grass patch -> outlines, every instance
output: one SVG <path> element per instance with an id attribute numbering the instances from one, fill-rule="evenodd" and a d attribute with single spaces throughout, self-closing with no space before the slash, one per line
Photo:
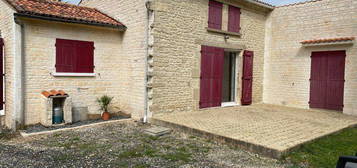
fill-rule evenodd
<path id="1" fill-rule="evenodd" d="M 16 137 L 16 133 L 9 129 L 3 129 L 1 130 L 0 131 L 0 140 L 9 140 Z"/>
<path id="2" fill-rule="evenodd" d="M 191 161 L 192 154 L 191 153 L 187 153 L 178 151 L 177 152 L 171 153 L 161 156 L 164 159 L 172 161 L 182 161 L 186 163 Z"/>
<path id="3" fill-rule="evenodd" d="M 131 158 L 143 157 L 145 155 L 137 148 L 133 148 L 135 149 L 131 149 L 123 152 L 119 154 L 119 157 L 124 159 Z"/>
<path id="4" fill-rule="evenodd" d="M 151 143 L 160 139 L 160 137 L 154 136 L 144 135 L 146 136 L 142 136 L 141 138 L 141 141 L 145 143 Z"/>
<path id="5" fill-rule="evenodd" d="M 169 153 L 165 155 L 160 156 L 164 159 L 172 161 L 182 161 L 186 163 L 192 161 L 192 153 L 188 151 L 188 149 L 184 147 L 182 147 L 178 148 L 174 153 Z"/>
<path id="6" fill-rule="evenodd" d="M 82 155 L 87 155 L 91 153 L 94 153 L 98 151 L 105 151 L 111 148 L 113 146 L 110 144 L 104 144 L 88 143 L 81 143 L 83 144 L 78 144 L 77 149 L 78 147 L 78 149 Z"/>
<path id="7" fill-rule="evenodd" d="M 75 160 L 75 157 L 73 155 L 67 154 L 61 154 L 54 158 L 55 161 L 65 162 L 63 161 Z"/>
<path id="8" fill-rule="evenodd" d="M 357 151 L 357 128 L 349 128 L 337 134 L 331 135 L 308 144 L 303 145 L 301 148 L 296 151 L 290 153 L 285 156 L 285 160 L 289 161 L 297 165 L 306 165 L 313 168 L 331 167 L 335 167 L 338 160 L 339 156 L 344 155 L 350 155 L 354 156 Z"/>
<path id="9" fill-rule="evenodd" d="M 60 133 L 56 133 L 52 136 L 55 137 L 59 137 L 63 135 Z"/>
<path id="10" fill-rule="evenodd" d="M 141 164 L 136 165 L 132 168 L 148 168 L 151 166 L 148 164 L 143 163 Z"/>
<path id="11" fill-rule="evenodd" d="M 130 149 L 122 152 L 118 155 L 117 156 L 122 159 L 131 159 L 135 158 L 148 157 L 152 158 L 156 157 L 175 162 L 177 161 L 181 161 L 185 163 L 192 161 L 192 155 L 191 148 L 184 147 L 180 147 L 175 149 L 171 148 L 169 149 L 173 151 L 168 153 L 163 153 L 158 149 L 152 147 L 148 145 L 141 145 L 141 146 L 133 148 Z"/>
<path id="12" fill-rule="evenodd" d="M 207 153 L 209 152 L 211 148 L 207 146 L 200 146 L 197 144 L 187 144 L 186 146 L 192 150 L 192 151 L 197 152 Z"/>
<path id="13" fill-rule="evenodd" d="M 153 148 L 149 146 L 148 146 L 145 145 L 130 149 L 119 154 L 118 156 L 123 159 L 136 158 L 147 156 L 148 157 L 156 157 L 158 152 L 159 152 L 158 150 Z"/>

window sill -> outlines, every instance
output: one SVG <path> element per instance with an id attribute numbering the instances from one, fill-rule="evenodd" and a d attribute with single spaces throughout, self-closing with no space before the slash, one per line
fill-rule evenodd
<path id="1" fill-rule="evenodd" d="M 230 35 L 239 37 L 243 34 L 240 33 L 234 32 L 232 32 L 221 30 L 210 28 L 206 27 L 208 28 L 206 28 L 208 32 L 221 33 L 219 34 Z"/>
<path id="2" fill-rule="evenodd" d="M 96 75 L 96 73 L 56 73 L 58 72 L 50 74 L 55 77 L 95 77 Z"/>

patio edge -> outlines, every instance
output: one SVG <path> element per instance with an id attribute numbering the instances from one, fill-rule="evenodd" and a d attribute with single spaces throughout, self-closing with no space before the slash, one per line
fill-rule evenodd
<path id="1" fill-rule="evenodd" d="M 214 141 L 232 146 L 239 147 L 247 151 L 262 155 L 263 156 L 276 159 L 281 159 L 281 158 L 285 152 L 286 151 L 281 151 L 269 148 L 259 145 L 231 138 L 228 137 L 215 134 L 205 131 L 189 127 L 166 121 L 165 121 L 158 119 L 152 118 L 151 120 L 151 124 L 158 125 L 165 127 L 168 127 L 178 131 L 182 131 L 186 133 L 198 136 L 203 138 L 207 138 Z"/>

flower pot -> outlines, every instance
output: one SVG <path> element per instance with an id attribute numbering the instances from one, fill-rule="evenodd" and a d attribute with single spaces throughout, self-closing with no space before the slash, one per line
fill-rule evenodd
<path id="1" fill-rule="evenodd" d="M 102 120 L 106 121 L 110 119 L 110 113 L 108 112 L 103 112 L 102 116 Z"/>

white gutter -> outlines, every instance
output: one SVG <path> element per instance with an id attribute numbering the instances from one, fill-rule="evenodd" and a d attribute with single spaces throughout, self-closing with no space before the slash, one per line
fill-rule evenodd
<path id="1" fill-rule="evenodd" d="M 14 69 L 14 111 L 12 115 L 13 122 L 11 126 L 13 128 L 11 129 L 16 129 L 20 126 L 23 126 L 25 123 L 25 97 L 24 99 L 25 92 L 24 94 L 25 88 L 24 90 L 25 84 L 24 85 L 25 77 L 25 70 L 24 66 L 25 58 L 25 33 L 24 24 L 15 18 L 15 48 Z"/>
<path id="2" fill-rule="evenodd" d="M 148 109 L 149 111 L 148 104 L 148 71 L 149 65 L 148 67 L 149 51 L 149 33 L 150 15 L 150 1 L 148 0 L 145 3 L 146 10 L 147 12 L 146 16 L 145 35 L 145 45 L 146 49 L 145 58 L 145 71 L 144 86 L 145 90 L 144 103 L 144 112 L 143 123 L 148 123 Z"/>
<path id="3" fill-rule="evenodd" d="M 0 54 L 2 54 L 2 58 L 1 57 L 0 59 L 2 59 L 2 70 L 3 74 L 0 74 L 1 75 L 3 75 L 3 81 L 2 85 L 4 86 L 0 86 L 1 87 L 3 88 L 3 102 L 0 102 L 1 103 L 3 103 L 3 108 L 0 112 L 0 117 L 5 116 L 6 108 L 6 79 L 6 67 L 5 50 L 5 43 L 3 40 L 3 46 L 0 45 L 0 47 L 3 47 L 2 53 L 1 52 Z M 2 38 L 1 29 L 0 31 L 0 38 Z"/>

